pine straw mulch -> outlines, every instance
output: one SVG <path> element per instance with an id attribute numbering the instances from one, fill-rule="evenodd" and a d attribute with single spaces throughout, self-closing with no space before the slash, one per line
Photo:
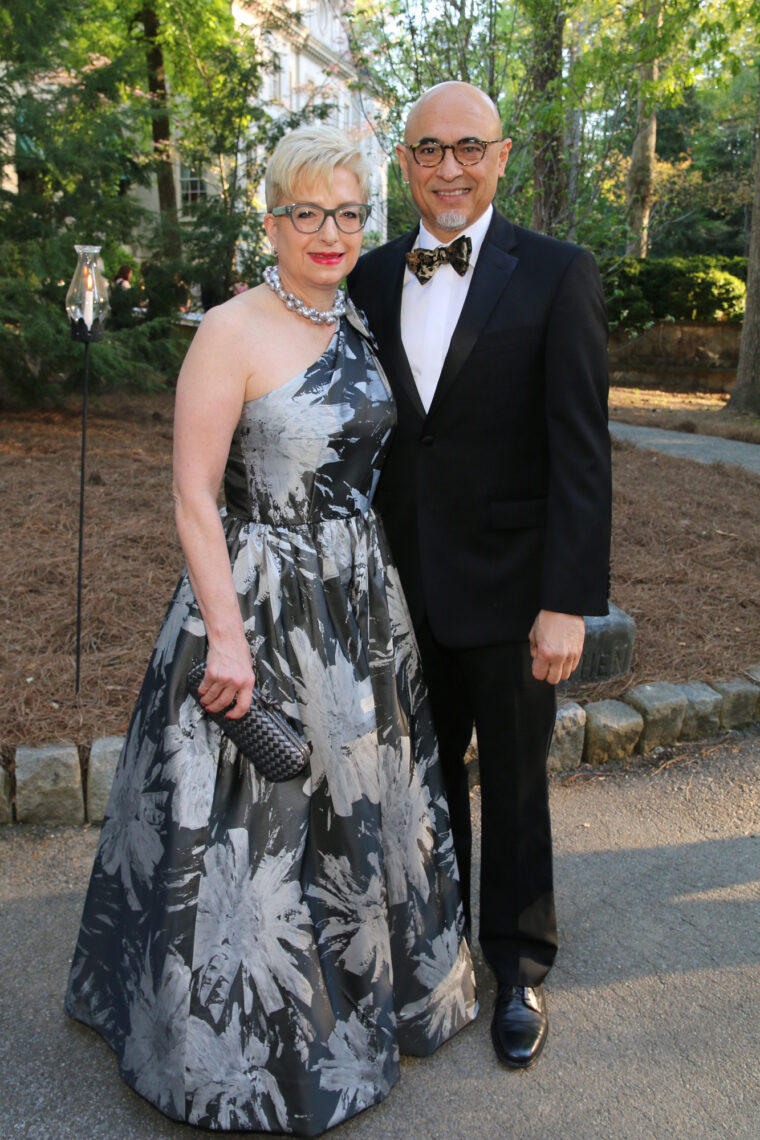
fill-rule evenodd
<path id="1" fill-rule="evenodd" d="M 673 393 L 655 389 L 638 389 L 613 386 L 610 391 L 610 418 L 634 425 L 723 437 L 739 441 L 760 444 L 760 417 L 747 414 L 732 413 L 726 407 L 729 397 L 727 393 Z"/>
<path id="2" fill-rule="evenodd" d="M 89 411 L 88 434 L 80 700 L 74 700 L 77 547 L 81 418 L 79 410 L 5 414 L 0 429 L 0 482 L 3 498 L 0 538 L 4 555 L 5 579 L 0 610 L 3 634 L 0 661 L 0 736 L 4 764 L 11 766 L 15 745 L 73 741 L 86 749 L 99 736 L 124 733 L 157 630 L 184 561 L 174 529 L 171 493 L 171 392 L 155 396 L 107 397 Z M 611 696 L 646 680 L 721 679 L 760 660 L 760 479 L 737 468 L 708 467 L 615 442 L 612 599 L 636 619 L 638 628 L 633 673 L 624 679 L 589 688 L 583 696 Z"/>
<path id="3" fill-rule="evenodd" d="M 171 488 L 171 440 L 173 393 L 150 397 L 109 397 L 90 410 L 88 418 L 85 502 L 80 699 L 75 701 L 76 590 L 81 432 L 81 410 L 4 415 L 0 429 L 0 484 L 3 500 L 0 535 L 5 571 L 0 613 L 3 633 L 0 655 L 0 737 L 5 758 L 17 743 L 38 744 L 67 740 L 88 746 L 97 736 L 124 733 L 157 629 L 184 561 L 174 528 Z"/>

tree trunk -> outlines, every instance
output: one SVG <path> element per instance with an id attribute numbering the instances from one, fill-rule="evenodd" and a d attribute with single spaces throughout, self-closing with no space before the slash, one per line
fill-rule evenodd
<path id="1" fill-rule="evenodd" d="M 649 0 L 645 9 L 645 40 L 650 42 L 643 47 L 648 57 L 638 70 L 639 94 L 637 109 L 637 124 L 627 184 L 627 209 L 629 238 L 626 247 L 626 256 L 646 258 L 649 247 L 649 225 L 653 199 L 656 146 L 657 114 L 652 94 L 645 89 L 657 81 L 659 70 L 656 55 L 656 39 L 663 20 L 661 0 Z"/>
<path id="2" fill-rule="evenodd" d="M 638 106 L 637 131 L 632 150 L 627 186 L 628 227 L 629 237 L 626 246 L 626 255 L 631 257 L 646 258 L 649 247 L 649 226 L 653 197 L 657 118 L 655 109 L 646 110 L 641 98 Z M 655 79 L 657 66 L 655 62 L 649 70 Z"/>
<path id="3" fill-rule="evenodd" d="M 745 311 L 740 346 L 736 383 L 727 406 L 732 412 L 747 412 L 760 415 L 760 94 L 759 90 L 755 139 L 755 166 Z"/>
<path id="4" fill-rule="evenodd" d="M 576 235 L 578 194 L 580 185 L 582 157 L 584 153 L 583 140 L 583 119 L 579 105 L 569 107 L 566 117 L 564 146 L 567 157 L 566 198 L 567 222 L 564 235 L 567 241 L 574 241 Z M 575 32 L 575 40 L 567 46 L 568 70 L 572 69 L 580 54 L 580 46 L 586 35 L 586 20 L 578 20 Z"/>
<path id="5" fill-rule="evenodd" d="M 529 5 L 532 27 L 532 58 L 530 72 L 530 85 L 535 98 L 536 127 L 533 133 L 533 229 L 552 236 L 566 212 L 566 185 L 563 161 L 563 119 L 561 106 L 562 52 L 565 15 L 558 0 L 538 0 Z"/>
<path id="6" fill-rule="evenodd" d="M 159 20 L 155 9 L 146 4 L 137 14 L 135 18 L 143 26 L 149 91 L 152 102 L 152 135 L 164 252 L 169 257 L 178 257 L 181 253 L 176 185 L 173 166 L 168 92 L 162 45 L 159 38 Z"/>
<path id="7" fill-rule="evenodd" d="M 497 20 L 497 0 L 488 0 L 487 11 L 487 25 L 488 29 L 487 44 L 486 90 L 488 94 L 497 106 L 499 97 L 501 93 L 496 78 L 495 55 Z"/>

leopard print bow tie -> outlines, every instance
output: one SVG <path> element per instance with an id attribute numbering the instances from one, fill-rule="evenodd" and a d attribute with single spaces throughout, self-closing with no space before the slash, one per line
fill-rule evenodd
<path id="1" fill-rule="evenodd" d="M 416 249 L 406 254 L 406 260 L 410 271 L 415 274 L 422 285 L 428 282 L 440 265 L 448 262 L 459 276 L 463 276 L 468 268 L 472 245 L 470 237 L 462 235 L 447 246 L 439 246 L 432 250 Z"/>

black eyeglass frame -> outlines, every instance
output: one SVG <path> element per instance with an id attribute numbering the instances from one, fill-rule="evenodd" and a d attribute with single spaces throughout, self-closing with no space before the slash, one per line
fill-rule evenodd
<path id="1" fill-rule="evenodd" d="M 349 234 L 360 232 L 366 224 L 371 213 L 371 205 L 366 203 L 345 203 L 341 206 L 329 209 L 310 202 L 299 202 L 275 207 L 269 212 L 274 216 L 282 216 L 287 215 L 297 232 L 311 234 L 318 233 L 325 223 L 328 217 L 332 217 L 336 226 L 340 232 Z M 293 211 L 300 207 L 308 207 L 323 213 L 322 222 L 313 230 L 303 230 L 296 223 L 293 217 Z M 339 212 L 352 208 L 365 212 L 359 226 L 353 230 L 345 230 L 340 224 L 338 217 Z"/>
<path id="2" fill-rule="evenodd" d="M 411 151 L 415 162 L 423 168 L 432 169 L 443 163 L 446 151 L 451 149 L 455 162 L 464 167 L 476 165 L 483 160 L 488 146 L 505 142 L 503 138 L 491 140 L 485 140 L 473 138 L 463 138 L 452 144 L 445 144 L 437 139 L 424 139 L 415 144 L 402 144 Z M 463 162 L 456 156 L 456 148 L 467 144 L 478 144 L 482 148 L 480 157 L 471 162 Z M 433 145 L 440 147 L 442 152 L 439 161 L 432 163 L 424 163 L 420 161 L 416 152 L 419 147 Z"/>

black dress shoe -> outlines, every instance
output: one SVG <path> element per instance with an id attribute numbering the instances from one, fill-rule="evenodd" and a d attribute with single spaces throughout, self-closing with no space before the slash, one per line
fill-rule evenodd
<path id="1" fill-rule="evenodd" d="M 545 1044 L 548 1033 L 548 1020 L 546 1000 L 543 984 L 536 988 L 499 984 L 491 1028 L 492 1038 L 496 1054 L 500 1061 L 512 1068 L 524 1069 L 530 1067 L 538 1058 Z"/>

